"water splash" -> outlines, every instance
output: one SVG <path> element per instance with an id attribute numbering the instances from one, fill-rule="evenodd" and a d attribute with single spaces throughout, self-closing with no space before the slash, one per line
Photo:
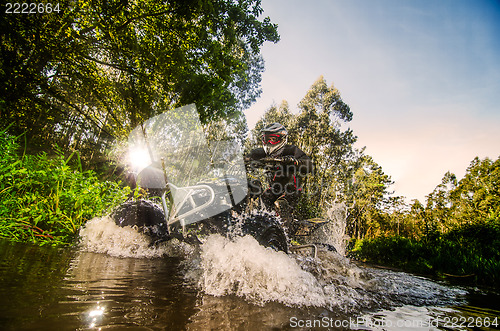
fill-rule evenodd
<path id="1" fill-rule="evenodd" d="M 265 305 L 271 302 L 277 302 L 290 307 L 319 307 L 351 314 L 368 310 L 390 308 L 407 304 L 414 305 L 435 305 L 456 303 L 464 292 L 456 289 L 441 285 L 423 278 L 392 271 L 371 269 L 357 265 L 339 253 L 320 249 L 316 258 L 307 257 L 279 252 L 261 246 L 252 236 L 238 237 L 229 239 L 220 235 L 209 235 L 201 246 L 196 248 L 175 239 L 159 245 L 152 245 L 148 237 L 129 227 L 119 227 L 108 217 L 91 219 L 80 232 L 80 246 L 82 250 L 122 257 L 147 258 L 166 256 L 179 257 L 183 258 L 184 275 L 187 281 L 195 285 L 206 294 L 217 297 L 234 295 L 256 305 Z"/>
<path id="2" fill-rule="evenodd" d="M 348 238 L 345 233 L 347 214 L 347 209 L 344 203 L 332 203 L 330 207 L 326 210 L 325 217 L 329 222 L 323 225 L 322 225 L 309 236 L 306 240 L 309 243 L 322 243 L 332 245 L 340 255 L 344 256 L 347 245 Z"/>
<path id="3" fill-rule="evenodd" d="M 216 296 L 221 296 L 234 294 L 260 305 L 270 301 L 276 301 L 291 305 L 320 306 L 325 304 L 322 288 L 313 275 L 301 269 L 299 265 L 282 252 L 278 252 L 262 246 L 251 236 L 240 237 L 233 241 L 218 235 L 214 235 L 209 237 L 202 247 L 198 265 L 192 264 L 187 276 L 192 280 L 196 280 L 205 293 Z"/>
<path id="4" fill-rule="evenodd" d="M 138 232 L 135 228 L 129 226 L 125 227 L 119 227 L 111 218 L 106 216 L 101 218 L 97 217 L 89 221 L 79 232 L 80 239 L 79 246 L 81 250 L 91 252 L 108 254 L 109 255 L 119 257 L 150 258 L 165 256 L 180 257 L 184 257 L 192 253 L 193 247 L 176 239 L 153 245 L 150 238 L 146 235 Z"/>
<path id="5" fill-rule="evenodd" d="M 221 236 L 215 235 L 207 238 L 206 242 L 201 246 L 200 256 L 188 262 L 186 278 L 198 284 L 201 290 L 207 294 L 215 296 L 235 295 L 257 305 L 263 305 L 269 302 L 278 302 L 291 307 L 322 307 L 334 311 L 341 311 L 347 313 L 359 312 L 368 309 L 391 307 L 403 304 L 429 304 L 450 303 L 463 293 L 424 279 L 420 279 L 404 273 L 385 272 L 358 267 L 348 259 L 335 252 L 319 250 L 317 259 L 295 255 L 287 255 L 259 245 L 255 239 L 249 236 L 241 237 L 230 240 Z"/>

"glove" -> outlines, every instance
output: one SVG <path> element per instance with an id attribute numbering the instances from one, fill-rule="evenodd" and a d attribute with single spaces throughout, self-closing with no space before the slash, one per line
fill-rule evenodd
<path id="1" fill-rule="evenodd" d="M 298 160 L 294 157 L 290 155 L 287 155 L 282 158 L 283 162 L 283 163 L 288 164 L 298 165 Z"/>

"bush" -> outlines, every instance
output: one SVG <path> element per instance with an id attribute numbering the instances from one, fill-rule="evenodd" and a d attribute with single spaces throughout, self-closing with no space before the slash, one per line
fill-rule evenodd
<path id="1" fill-rule="evenodd" d="M 500 228 L 497 221 L 493 222 L 462 225 L 445 234 L 438 236 L 433 235 L 419 240 L 405 238 L 397 236 L 384 236 L 358 241 L 352 251 L 353 256 L 372 263 L 400 268 L 412 272 L 436 275 L 444 275 L 467 276 L 479 283 L 500 285 Z"/>
<path id="2" fill-rule="evenodd" d="M 432 268 L 425 257 L 428 254 L 426 246 L 421 242 L 403 237 L 399 236 L 382 236 L 371 239 L 365 239 L 358 241 L 352 251 L 352 255 L 357 258 L 373 263 L 409 270 L 421 273 L 430 273 Z"/>
<path id="3" fill-rule="evenodd" d="M 126 199 L 130 191 L 129 187 L 122 188 L 119 183 L 107 181 L 100 181 L 95 173 L 91 171 L 81 171 L 78 155 L 74 153 L 67 159 L 60 153 L 55 157 L 49 157 L 45 152 L 38 155 L 26 155 L 18 156 L 19 145 L 16 138 L 10 136 L 4 131 L 0 131 L 0 237 L 14 241 L 31 242 L 42 245 L 68 245 L 74 242 L 80 227 L 88 220 L 96 216 L 100 216 Z M 70 160 L 77 165 L 70 166 Z"/>

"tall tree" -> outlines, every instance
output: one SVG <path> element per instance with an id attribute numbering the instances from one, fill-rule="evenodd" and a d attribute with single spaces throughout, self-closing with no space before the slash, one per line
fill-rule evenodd
<path id="1" fill-rule="evenodd" d="M 56 142 L 67 148 L 88 148 L 99 151 L 106 139 L 124 135 L 139 122 L 175 106 L 196 102 L 203 122 L 235 115 L 253 102 L 260 92 L 259 85 L 263 68 L 260 48 L 265 41 L 278 42 L 277 26 L 267 18 L 259 20 L 262 11 L 259 0 L 244 1 L 204 0 L 178 1 L 158 1 L 148 0 L 136 2 L 124 0 L 105 1 L 83 0 L 59 0 L 59 12 L 29 15 L 3 15 L 0 26 L 3 32 L 0 38 L 0 127 L 12 124 L 10 131 L 15 134 L 26 133 L 29 144 L 42 146 Z"/>
<path id="2" fill-rule="evenodd" d="M 466 223 L 471 224 L 491 221 L 500 222 L 500 156 L 496 161 L 486 158 L 482 160 L 476 157 L 470 164 L 466 171 L 464 178 L 459 181 L 457 186 L 450 193 L 450 199 L 453 203 L 450 207 L 451 211 L 451 216 L 461 224 Z"/>
<path id="3" fill-rule="evenodd" d="M 392 183 L 390 176 L 386 175 L 378 164 L 369 155 L 362 155 L 357 163 L 356 169 L 346 196 L 347 204 L 349 208 L 347 222 L 347 233 L 353 237 L 360 239 L 364 237 L 372 227 L 378 227 L 381 220 L 381 211 L 386 198 L 388 194 L 388 188 Z"/>
<path id="4" fill-rule="evenodd" d="M 451 214 L 450 215 L 452 204 L 451 195 L 457 184 L 456 176 L 450 172 L 446 172 L 441 182 L 427 197 L 427 204 L 426 208 L 430 213 L 431 217 L 426 218 L 426 233 L 430 229 L 433 231 L 438 230 L 443 232 L 455 225 L 455 221 L 450 218 Z"/>
<path id="5" fill-rule="evenodd" d="M 308 197 L 307 203 L 318 206 L 320 210 L 325 207 L 325 202 L 334 198 L 343 188 L 342 174 L 355 153 L 353 147 L 357 138 L 349 128 L 343 130 L 342 125 L 350 121 L 353 115 L 349 107 L 342 99 L 339 91 L 333 85 L 329 86 L 323 76 L 320 76 L 299 103 L 300 112 L 292 123 L 290 130 L 290 139 L 314 159 L 315 165 L 315 173 L 306 182 L 306 191 L 315 192 Z"/>

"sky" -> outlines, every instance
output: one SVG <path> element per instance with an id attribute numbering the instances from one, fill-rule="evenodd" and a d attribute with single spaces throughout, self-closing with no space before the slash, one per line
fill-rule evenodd
<path id="1" fill-rule="evenodd" d="M 426 197 L 440 182 L 446 172 L 451 170 L 460 180 L 474 157 L 497 159 L 500 155 L 500 1 L 422 0 L 315 0 L 311 1 L 289 0 L 262 0 L 263 17 L 269 16 L 272 22 L 277 24 L 281 40 L 276 44 L 266 42 L 261 50 L 265 63 L 261 86 L 263 91 L 260 98 L 245 112 L 249 127 L 253 128 L 258 120 L 268 108 L 285 100 L 289 103 L 292 112 L 298 112 L 297 105 L 314 82 L 321 76 L 340 91 L 343 101 L 349 105 L 353 114 L 353 120 L 347 124 L 358 138 L 355 148 L 366 147 L 365 153 L 371 156 L 395 182 L 391 188 L 395 195 L 424 202 Z"/>

